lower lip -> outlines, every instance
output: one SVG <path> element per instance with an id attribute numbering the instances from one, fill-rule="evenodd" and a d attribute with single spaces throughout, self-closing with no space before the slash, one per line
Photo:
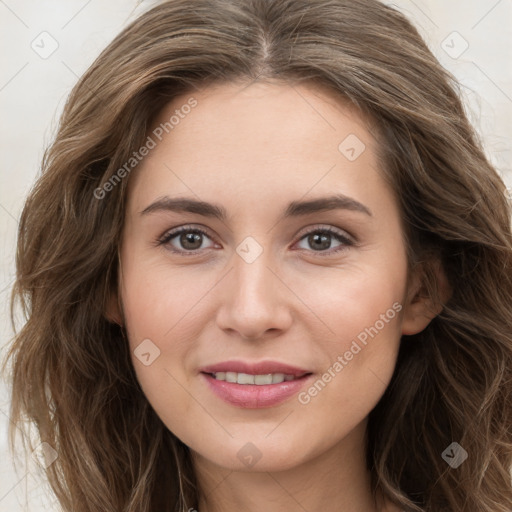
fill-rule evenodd
<path id="1" fill-rule="evenodd" d="M 219 397 L 229 404 L 242 408 L 249 408 L 254 409 L 270 407 L 280 404 L 294 395 L 310 380 L 313 374 L 309 374 L 297 379 L 290 381 L 284 381 L 278 384 L 264 385 L 246 385 L 217 380 L 209 374 L 202 373 L 211 390 Z"/>

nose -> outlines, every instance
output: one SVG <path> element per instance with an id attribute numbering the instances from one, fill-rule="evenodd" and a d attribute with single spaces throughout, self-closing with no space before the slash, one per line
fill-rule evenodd
<path id="1" fill-rule="evenodd" d="M 265 251 L 254 261 L 249 263 L 237 254 L 234 255 L 233 267 L 221 284 L 218 297 L 220 305 L 217 311 L 217 326 L 231 334 L 235 333 L 243 339 L 256 341 L 271 337 L 279 336 L 290 327 L 292 321 L 291 302 L 293 294 L 283 282 L 282 278 L 271 267 L 270 259 Z"/>

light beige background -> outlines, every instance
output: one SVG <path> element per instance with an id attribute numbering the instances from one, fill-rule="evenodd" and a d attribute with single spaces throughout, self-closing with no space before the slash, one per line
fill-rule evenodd
<path id="1" fill-rule="evenodd" d="M 37 2 L 26 0 L 0 0 L 0 29 L 2 48 L 0 55 L 0 109 L 2 116 L 0 139 L 1 154 L 0 187 L 0 318 L 2 357 L 12 334 L 8 318 L 8 300 L 14 274 L 13 263 L 17 224 L 23 201 L 37 174 L 44 148 L 53 136 L 64 101 L 77 79 L 87 68 L 98 54 L 125 25 L 153 3 L 130 0 L 110 0 L 104 3 L 97 0 L 42 0 Z M 503 175 L 508 186 L 512 187 L 511 151 L 512 141 L 512 39 L 509 27 L 512 19 L 512 0 L 401 0 L 387 3 L 396 5 L 412 19 L 441 63 L 455 74 L 464 87 L 464 94 L 470 117 L 484 140 L 489 157 Z M 13 470 L 7 446 L 7 435 L 9 399 L 6 384 L 0 385 L 0 511 L 48 511 L 59 510 L 39 478 L 41 471 L 35 460 L 21 466 L 17 474 Z M 52 55 L 42 59 L 31 45 L 43 52 L 50 50 L 53 38 L 59 46 Z M 467 50 L 458 56 L 467 44 Z"/>

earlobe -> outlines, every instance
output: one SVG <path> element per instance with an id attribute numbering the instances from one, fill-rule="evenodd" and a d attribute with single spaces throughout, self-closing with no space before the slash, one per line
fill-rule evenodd
<path id="1" fill-rule="evenodd" d="M 117 324 L 122 327 L 123 323 L 120 306 L 117 293 L 112 292 L 109 297 L 106 305 L 104 317 L 105 316 L 109 322 Z"/>
<path id="2" fill-rule="evenodd" d="M 434 318 L 442 312 L 444 303 L 448 300 L 452 293 L 452 291 L 441 264 L 438 260 L 432 263 L 430 268 L 431 272 L 427 273 L 421 264 L 416 270 L 411 281 L 402 319 L 402 335 L 414 335 L 424 330 Z M 430 286 L 426 286 L 426 279 L 436 279 L 438 294 L 438 300 L 429 293 Z"/>
<path id="3" fill-rule="evenodd" d="M 407 305 L 404 312 L 402 324 L 402 335 L 411 335 L 416 334 L 425 329 L 428 325 L 442 310 L 442 306 L 438 305 L 434 308 L 430 300 L 425 298 L 421 298 Z"/>

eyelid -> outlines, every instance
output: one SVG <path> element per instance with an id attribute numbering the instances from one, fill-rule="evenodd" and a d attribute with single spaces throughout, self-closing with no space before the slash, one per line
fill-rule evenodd
<path id="1" fill-rule="evenodd" d="M 348 239 L 351 243 L 356 244 L 358 239 L 348 231 L 329 224 L 315 224 L 306 227 L 299 231 L 295 236 L 301 239 L 305 236 L 313 232 L 320 231 L 325 231 L 339 236 Z"/>

